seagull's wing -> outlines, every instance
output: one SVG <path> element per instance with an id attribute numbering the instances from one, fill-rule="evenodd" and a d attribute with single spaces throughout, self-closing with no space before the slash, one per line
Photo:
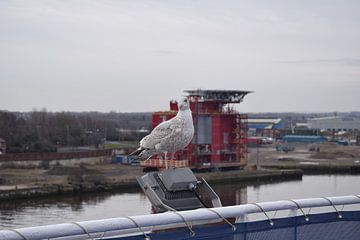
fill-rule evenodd
<path id="1" fill-rule="evenodd" d="M 164 122 L 163 122 L 153 129 L 153 131 L 148 135 L 143 138 L 140 142 L 140 146 L 143 148 L 150 149 L 154 149 L 156 144 L 157 144 L 166 139 L 170 136 L 175 132 L 179 132 L 182 129 L 178 127 L 180 122 L 178 118 L 173 118 L 169 120 Z"/>

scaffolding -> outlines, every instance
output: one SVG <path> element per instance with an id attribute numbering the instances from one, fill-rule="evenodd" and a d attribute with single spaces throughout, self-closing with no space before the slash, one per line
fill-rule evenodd
<path id="1" fill-rule="evenodd" d="M 248 115 L 246 114 L 238 114 L 237 117 L 236 139 L 237 155 L 237 159 L 239 159 L 241 165 L 246 165 L 248 161 L 248 149 L 247 142 L 248 134 L 247 136 L 248 130 L 248 124 L 247 126 Z"/>

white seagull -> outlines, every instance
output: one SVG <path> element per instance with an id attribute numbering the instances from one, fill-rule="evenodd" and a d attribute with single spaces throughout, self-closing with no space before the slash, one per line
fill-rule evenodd
<path id="1" fill-rule="evenodd" d="M 139 159 L 142 160 L 149 159 L 152 155 L 161 153 L 165 153 L 165 164 L 167 169 L 167 163 L 166 158 L 168 153 L 173 153 L 172 156 L 177 151 L 185 148 L 191 141 L 193 137 L 194 133 L 194 129 L 192 115 L 189 105 L 189 101 L 186 97 L 178 103 L 178 108 L 179 110 L 176 116 L 168 120 L 161 123 L 153 129 L 151 133 L 143 138 L 140 142 L 140 147 L 135 151 L 129 155 L 138 155 Z"/>

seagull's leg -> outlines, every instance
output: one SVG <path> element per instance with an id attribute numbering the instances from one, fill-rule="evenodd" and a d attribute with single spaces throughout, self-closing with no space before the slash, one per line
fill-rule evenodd
<path id="1" fill-rule="evenodd" d="M 164 152 L 164 157 L 165 165 L 165 169 L 168 169 L 167 158 L 167 152 L 168 151 Z"/>
<path id="2" fill-rule="evenodd" d="M 171 164 L 170 168 L 172 168 L 174 166 L 173 162 L 174 164 L 174 159 L 173 161 L 175 153 L 174 151 L 172 154 L 171 152 L 170 164 Z"/>

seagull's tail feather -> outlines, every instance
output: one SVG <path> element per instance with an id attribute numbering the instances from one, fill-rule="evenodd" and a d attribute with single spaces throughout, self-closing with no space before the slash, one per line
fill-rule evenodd
<path id="1" fill-rule="evenodd" d="M 140 161 L 148 159 L 153 155 L 153 151 L 150 151 L 152 150 L 145 148 L 141 148 L 141 147 L 137 149 L 128 155 L 129 156 L 133 156 L 137 159 L 142 160 Z"/>
<path id="2" fill-rule="evenodd" d="M 129 154 L 128 156 L 137 156 L 141 154 L 141 153 L 147 149 L 143 148 L 141 148 L 141 147 L 137 149 Z"/>

